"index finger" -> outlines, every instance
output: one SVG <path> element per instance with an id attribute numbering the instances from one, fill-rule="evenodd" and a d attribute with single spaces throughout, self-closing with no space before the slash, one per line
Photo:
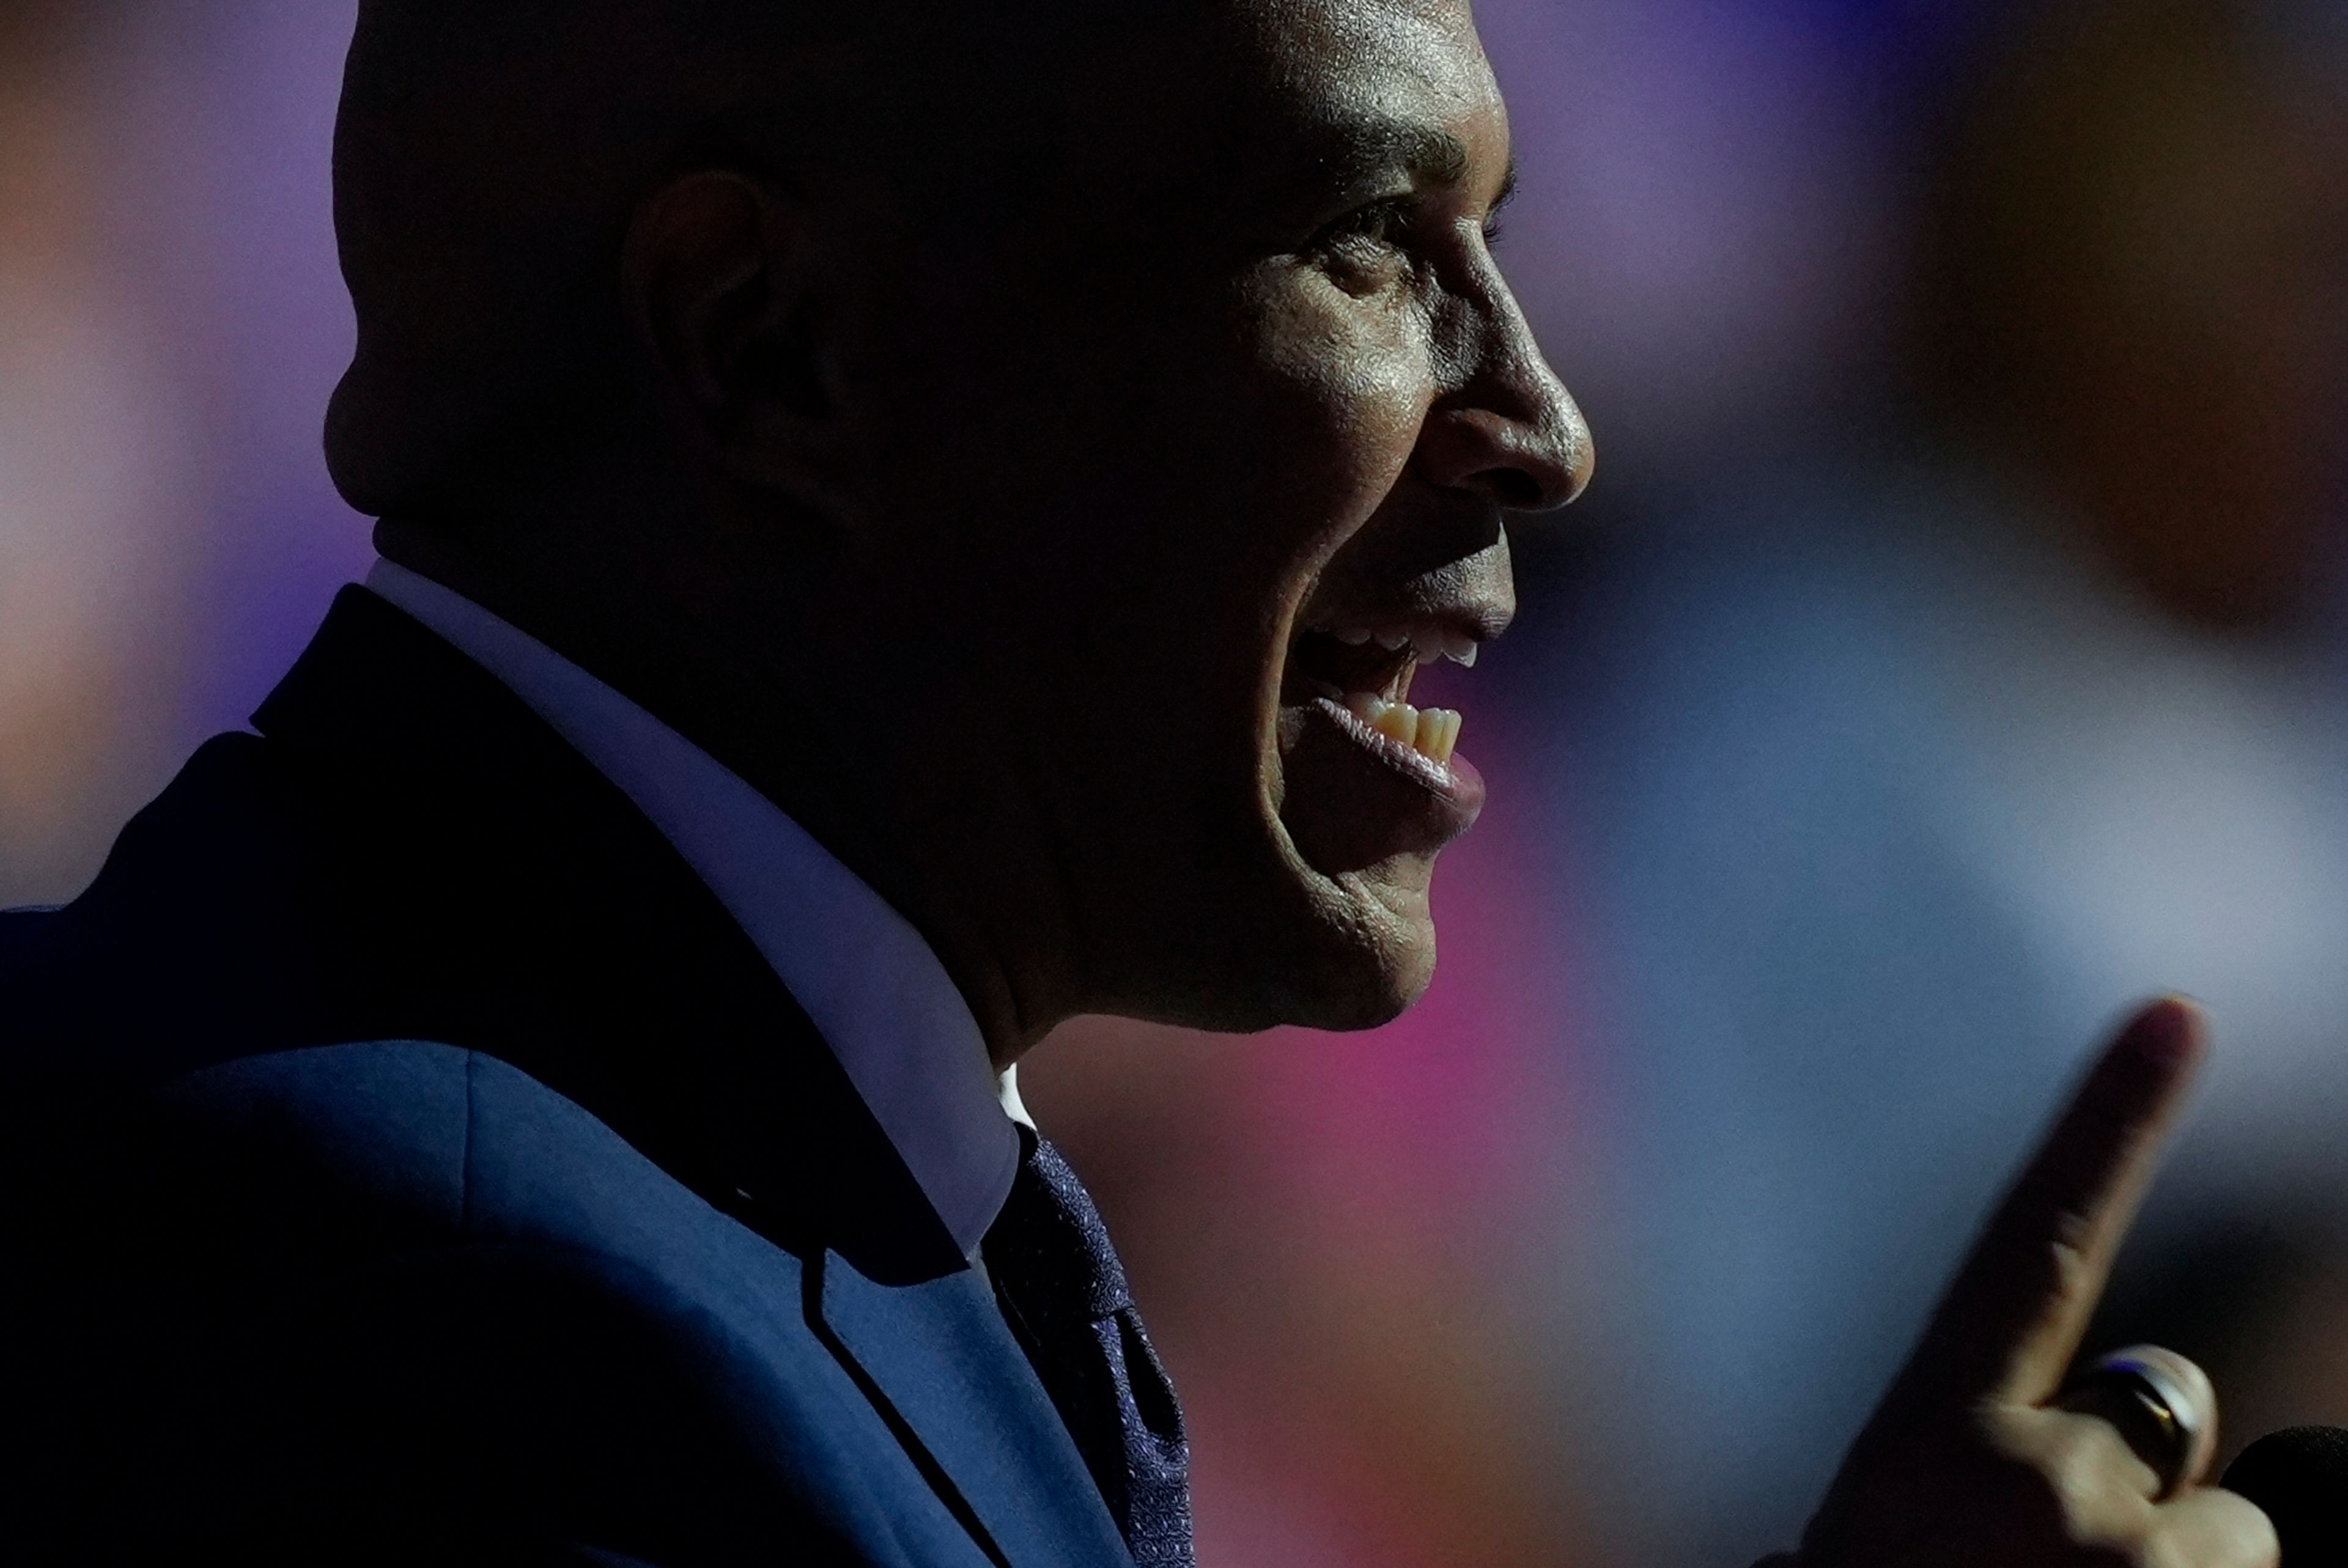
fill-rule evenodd
<path id="1" fill-rule="evenodd" d="M 1898 1387 L 1901 1394 L 1957 1407 L 1989 1399 L 2035 1406 L 2054 1396 L 2108 1277 L 2111 1264 L 2146 1190 L 2206 1046 L 2206 1018 L 2194 1004 L 2173 996 L 2150 1004 L 2134 1017 L 2099 1057 L 2024 1170 L 1994 1213 L 1937 1310 Z"/>

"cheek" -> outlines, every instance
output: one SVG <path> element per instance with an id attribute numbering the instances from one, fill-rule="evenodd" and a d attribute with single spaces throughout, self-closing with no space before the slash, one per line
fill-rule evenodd
<path id="1" fill-rule="evenodd" d="M 1297 279 L 1262 293 L 1246 326 L 1255 349 L 1260 391 L 1253 415 L 1258 439 L 1272 447 L 1270 459 L 1285 500 L 1310 507 L 1341 541 L 1372 514 L 1405 472 L 1436 389 L 1428 332 L 1416 309 L 1385 301 L 1355 301 L 1313 279 Z"/>

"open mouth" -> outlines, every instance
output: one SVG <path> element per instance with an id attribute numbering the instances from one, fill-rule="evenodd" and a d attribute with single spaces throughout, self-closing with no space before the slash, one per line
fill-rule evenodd
<path id="1" fill-rule="evenodd" d="M 1282 819 L 1302 856 L 1315 868 L 1333 876 L 1436 852 L 1468 830 L 1482 808 L 1486 791 L 1479 774 L 1457 750 L 1463 720 L 1456 710 L 1416 707 L 1410 701 L 1412 683 L 1424 666 L 1448 660 L 1466 667 L 1474 664 L 1483 634 L 1474 618 L 1421 614 L 1406 619 L 1303 626 L 1292 640 L 1282 681 Z"/>
<path id="2" fill-rule="evenodd" d="M 1448 774 L 1463 726 L 1463 716 L 1455 710 L 1414 707 L 1407 699 L 1418 668 L 1447 659 L 1464 667 L 1473 667 L 1479 646 L 1478 637 L 1438 620 L 1424 619 L 1380 625 L 1344 626 L 1301 630 L 1291 647 L 1283 680 L 1282 702 L 1296 706 L 1317 699 L 1332 704 L 1356 722 L 1365 743 L 1387 742 L 1438 772 Z"/>

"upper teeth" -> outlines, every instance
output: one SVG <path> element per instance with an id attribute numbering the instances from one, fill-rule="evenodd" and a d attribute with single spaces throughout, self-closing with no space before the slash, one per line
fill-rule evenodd
<path id="1" fill-rule="evenodd" d="M 1446 627 L 1423 624 L 1373 628 L 1349 627 L 1334 630 L 1332 635 L 1346 645 L 1359 647 L 1374 641 L 1388 652 L 1411 647 L 1417 663 L 1430 664 L 1446 656 L 1464 667 L 1473 667 L 1479 646 L 1476 639 Z"/>

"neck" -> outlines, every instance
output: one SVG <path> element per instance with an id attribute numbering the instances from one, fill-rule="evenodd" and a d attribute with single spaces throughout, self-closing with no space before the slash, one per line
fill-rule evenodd
<path id="1" fill-rule="evenodd" d="M 808 717 L 818 710 L 758 662 L 743 657 L 694 617 L 660 607 L 656 596 L 606 594 L 597 582 L 644 582 L 642 573 L 593 573 L 572 577 L 517 569 L 509 553 L 475 546 L 435 527 L 389 517 L 376 527 L 376 547 L 386 558 L 444 584 L 553 649 L 651 712 L 768 797 L 911 922 L 936 953 L 975 1017 L 997 1068 L 1008 1067 L 1071 1011 L 1038 1006 L 1040 967 L 1025 960 L 1023 946 L 947 889 L 986 886 L 985 875 L 942 877 L 923 869 L 930 836 L 898 831 L 890 804 L 901 793 L 870 786 L 868 768 Z"/>

